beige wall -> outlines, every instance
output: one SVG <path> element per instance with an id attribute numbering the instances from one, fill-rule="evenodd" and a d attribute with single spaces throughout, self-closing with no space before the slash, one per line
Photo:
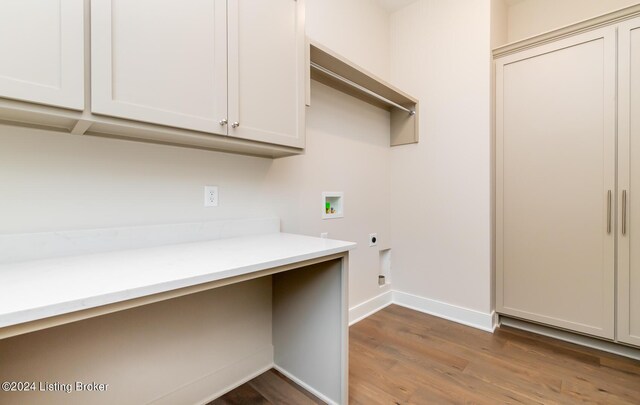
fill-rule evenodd
<path id="1" fill-rule="evenodd" d="M 211 373 L 221 369 L 232 372 L 238 360 L 258 356 L 263 352 L 273 356 L 271 329 L 271 276 L 196 294 L 11 338 L 0 340 L 0 381 L 28 381 L 71 384 L 77 381 L 110 384 L 106 392 L 0 392 L 0 403 L 4 405 L 101 404 L 145 404 L 157 399 L 162 403 L 196 403 L 207 396 L 193 399 L 191 394 L 202 389 L 200 381 L 208 382 L 208 378 L 222 380 L 222 376 Z M 173 394 L 173 401 L 160 400 L 164 395 Z M 209 383 L 209 390 L 214 389 L 215 383 Z M 193 385 L 181 392 L 183 386 Z"/>
<path id="2" fill-rule="evenodd" d="M 260 187 L 274 162 L 270 160 L 190 149 L 56 133 L 46 131 L 0 125 L 0 194 L 3 210 L 0 232 L 9 233 L 183 222 L 268 215 L 274 210 L 263 201 Z M 203 185 L 218 185 L 220 189 L 220 208 L 203 208 Z"/>
<path id="3" fill-rule="evenodd" d="M 312 81 L 311 94 L 311 106 L 307 112 L 307 147 L 304 155 L 274 161 L 265 183 L 275 191 L 276 213 L 282 220 L 284 231 L 319 236 L 320 232 L 328 232 L 330 237 L 358 242 L 358 249 L 352 252 L 350 262 L 350 306 L 352 307 L 386 291 L 388 287 L 378 288 L 379 250 L 390 246 L 390 173 L 389 114 L 385 111 L 361 102 L 318 83 Z M 389 13 L 379 6 L 377 0 L 307 0 L 307 35 L 381 77 L 388 77 L 390 65 L 389 58 Z M 345 215 L 343 219 L 321 220 L 321 195 L 322 191 L 343 191 L 345 196 Z M 369 233 L 378 233 L 379 245 L 373 248 L 368 247 Z"/>
<path id="4" fill-rule="evenodd" d="M 355 102 L 351 97 L 316 82 L 312 82 L 312 103 L 307 116 L 307 149 L 305 155 L 275 160 L 265 182 L 274 194 L 270 199 L 277 207 L 276 214 L 281 218 L 284 231 L 318 236 L 322 232 L 329 232 L 329 237 L 357 242 L 359 247 L 350 255 L 350 303 L 352 307 L 387 290 L 378 286 L 379 250 L 390 245 L 390 182 L 389 113 L 362 102 Z M 343 191 L 345 200 L 345 219 L 321 220 L 322 207 L 321 202 L 321 191 Z M 369 233 L 378 233 L 378 247 L 368 247 L 368 237 Z"/>
<path id="5" fill-rule="evenodd" d="M 2 206 L 0 233 L 167 223 L 276 215 L 281 216 L 283 231 L 319 236 L 319 232 L 328 232 L 331 238 L 357 241 L 359 246 L 350 257 L 350 306 L 355 305 L 381 293 L 377 285 L 379 251 L 366 245 L 368 233 L 377 232 L 382 246 L 390 240 L 390 177 L 389 122 L 388 113 L 315 83 L 312 87 L 312 105 L 307 111 L 307 150 L 304 155 L 276 160 L 165 146 L 69 135 L 0 125 L 0 199 Z M 149 372 L 173 368 L 181 371 L 193 360 L 189 355 L 177 356 L 176 346 L 167 346 L 167 353 L 155 352 L 148 358 L 139 357 L 140 345 L 119 345 L 119 352 L 105 355 L 100 347 L 128 339 L 157 342 L 159 346 L 169 343 L 156 335 L 157 329 L 141 327 L 152 322 L 164 322 L 163 327 L 169 330 L 178 329 L 193 340 L 175 342 L 193 355 L 201 353 L 204 361 L 211 342 L 198 340 L 201 308 L 221 306 L 221 302 L 213 292 L 196 299 L 178 299 L 172 302 L 191 318 L 184 322 L 178 317 L 161 318 L 164 306 L 154 305 L 107 319 L 92 319 L 90 330 L 72 325 L 55 329 L 55 350 L 68 356 L 62 360 L 53 354 L 37 358 L 27 352 L 28 342 L 34 342 L 34 353 L 46 353 L 50 336 L 46 332 L 12 340 L 0 347 L 0 369 L 11 370 L 6 364 L 29 364 L 34 373 L 47 372 L 47 378 L 65 380 L 71 375 L 57 364 L 62 361 L 85 375 L 107 375 L 117 369 L 132 387 Z M 307 0 L 308 34 L 379 75 L 389 76 L 389 17 L 375 0 L 326 1 Z M 345 219 L 321 221 L 321 191 L 343 191 L 345 195 Z M 218 364 L 212 361 L 178 380 L 149 380 L 146 393 L 168 393 L 186 382 L 214 371 Z M 208 184 L 220 186 L 220 208 L 203 208 L 203 186 Z M 73 346 L 80 338 L 84 350 L 75 351 Z M 225 323 L 213 321 L 207 325 L 213 330 Z M 108 331 L 125 328 L 126 334 Z M 235 311 L 228 313 L 227 321 L 234 318 Z M 241 294 L 252 295 L 250 287 Z"/>
<path id="6" fill-rule="evenodd" d="M 491 47 L 492 49 L 508 42 L 508 15 L 509 7 L 506 0 L 491 0 Z"/>
<path id="7" fill-rule="evenodd" d="M 393 256 L 393 283 L 395 289 L 422 297 L 486 313 L 491 311 L 491 247 L 490 169 L 491 165 L 490 124 L 490 0 L 443 1 L 435 0 L 421 0 L 393 14 L 391 19 L 392 79 L 398 85 L 420 100 L 420 143 L 391 149 L 391 212 Z"/>
<path id="8" fill-rule="evenodd" d="M 519 1 L 512 1 L 512 5 L 508 9 L 508 42 L 513 42 L 586 19 L 632 5 L 640 3 L 638 0 L 523 0 Z"/>
<path id="9" fill-rule="evenodd" d="M 378 0 L 307 0 L 306 4 L 307 14 L 307 34 L 311 39 L 316 40 L 361 66 L 384 79 L 388 79 L 390 64 L 389 60 L 390 28 L 389 12 L 379 5 Z"/>
<path id="10" fill-rule="evenodd" d="M 491 289 L 490 303 L 492 312 L 495 308 L 495 255 L 493 254 L 495 250 L 495 201 L 495 138 L 495 65 L 492 60 L 491 65 L 491 97 L 490 104 L 491 110 L 490 114 L 491 124 L 491 145 L 490 149 L 491 153 L 491 219 L 491 254 L 491 279 L 490 283 Z M 491 0 L 491 47 L 492 49 L 507 43 L 508 31 L 508 7 L 507 0 Z"/>

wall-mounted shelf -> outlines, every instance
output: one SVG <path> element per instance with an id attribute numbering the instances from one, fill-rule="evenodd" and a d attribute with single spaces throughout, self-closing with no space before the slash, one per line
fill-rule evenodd
<path id="1" fill-rule="evenodd" d="M 419 138 L 418 127 L 418 100 L 403 92 L 329 49 L 315 42 L 310 41 L 309 48 L 311 79 L 315 80 L 380 108 L 390 111 L 390 145 L 394 146 L 413 143 L 417 143 Z"/>

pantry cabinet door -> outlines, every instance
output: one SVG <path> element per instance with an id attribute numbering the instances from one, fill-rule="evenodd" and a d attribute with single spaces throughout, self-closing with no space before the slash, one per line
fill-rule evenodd
<path id="1" fill-rule="evenodd" d="M 92 24 L 92 112 L 100 114 L 210 133 L 226 134 L 225 120 L 227 116 L 226 0 L 192 0 L 170 1 L 144 0 L 92 0 L 91 20 Z"/>
<path id="2" fill-rule="evenodd" d="M 84 109 L 84 0 L 2 0 L 0 6 L 0 97 L 78 110 Z"/>
<path id="3" fill-rule="evenodd" d="M 640 346 L 640 17 L 620 25 L 618 32 L 619 43 L 618 106 L 619 117 L 618 124 L 618 154 L 619 164 L 618 181 L 619 187 L 618 196 L 619 200 L 618 231 L 618 321 L 617 326 L 618 340 L 633 345 Z"/>
<path id="4" fill-rule="evenodd" d="M 615 338 L 615 218 L 616 38 L 615 27 L 607 27 L 563 39 L 502 57 L 496 61 L 496 304 L 499 313 L 610 339 Z"/>
<path id="5" fill-rule="evenodd" d="M 294 147 L 304 147 L 305 72 L 304 0 L 229 0 L 229 136 Z"/>

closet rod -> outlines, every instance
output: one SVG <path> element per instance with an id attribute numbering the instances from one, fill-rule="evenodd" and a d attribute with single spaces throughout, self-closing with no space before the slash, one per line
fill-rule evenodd
<path id="1" fill-rule="evenodd" d="M 328 69 L 321 66 L 314 62 L 310 62 L 311 67 L 316 69 L 332 77 L 369 95 L 381 101 L 399 109 L 407 112 L 411 116 L 415 114 L 415 111 L 407 108 L 384 97 L 358 84 L 335 73 Z"/>

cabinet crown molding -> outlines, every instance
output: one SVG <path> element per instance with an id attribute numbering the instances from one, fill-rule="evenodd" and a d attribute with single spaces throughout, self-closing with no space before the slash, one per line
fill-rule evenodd
<path id="1" fill-rule="evenodd" d="M 613 11 L 605 14 L 575 23 L 514 42 L 492 49 L 494 59 L 499 58 L 526 49 L 557 40 L 561 38 L 571 36 L 605 26 L 615 24 L 635 17 L 640 16 L 640 4 L 639 4 Z"/>

